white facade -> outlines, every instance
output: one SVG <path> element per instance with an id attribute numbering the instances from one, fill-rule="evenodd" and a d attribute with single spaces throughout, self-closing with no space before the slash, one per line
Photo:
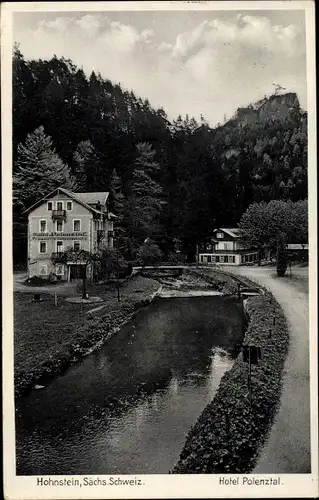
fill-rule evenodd
<path id="1" fill-rule="evenodd" d="M 83 250 L 94 253 L 101 248 L 113 248 L 113 222 L 105 204 L 98 204 L 99 210 L 82 201 L 80 194 L 72 193 L 60 188 L 51 193 L 28 210 L 28 277 L 37 276 L 48 278 L 51 272 L 61 279 L 70 280 L 74 274 L 76 263 L 63 263 L 59 258 L 66 250 L 71 249 L 76 251 Z M 108 193 L 96 193 L 97 199 L 100 194 L 104 196 Z"/>
<path id="2" fill-rule="evenodd" d="M 251 262 L 255 262 L 258 261 L 258 252 L 254 249 L 244 248 L 243 244 L 239 241 L 239 233 L 238 229 L 219 228 L 213 231 L 213 236 L 209 242 L 201 245 L 199 250 L 198 259 L 200 264 L 211 265 L 239 265 Z"/>

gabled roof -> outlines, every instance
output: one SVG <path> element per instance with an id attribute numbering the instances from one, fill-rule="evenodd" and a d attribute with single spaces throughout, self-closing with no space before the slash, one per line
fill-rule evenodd
<path id="1" fill-rule="evenodd" d="M 108 192 L 85 192 L 83 193 L 74 193 L 76 197 L 80 199 L 84 202 L 90 205 L 92 204 L 96 204 L 99 202 L 103 205 L 105 205 L 109 194 Z"/>
<path id="2" fill-rule="evenodd" d="M 58 187 L 39 200 L 34 204 L 30 207 L 26 209 L 23 213 L 24 214 L 28 213 L 34 209 L 46 200 L 50 199 L 57 191 L 60 191 L 68 196 L 75 201 L 76 201 L 90 211 L 96 213 L 103 213 L 100 211 L 95 209 L 82 199 L 78 194 L 61 187 Z M 79 195 L 88 194 L 95 194 L 93 193 L 79 193 Z M 104 195 L 106 194 L 105 200 L 105 202 L 108 196 L 108 193 L 103 193 Z M 100 195 L 101 193 L 94 193 Z M 98 199 L 98 197 L 96 202 L 97 204 Z"/>
<path id="3" fill-rule="evenodd" d="M 239 238 L 240 236 L 239 232 L 241 231 L 237 228 L 218 228 L 220 229 L 215 229 L 214 232 L 220 230 L 226 233 L 232 237 L 235 238 Z"/>

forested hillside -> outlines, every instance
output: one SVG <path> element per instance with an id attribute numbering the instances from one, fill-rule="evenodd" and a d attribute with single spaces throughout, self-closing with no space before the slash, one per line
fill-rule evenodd
<path id="1" fill-rule="evenodd" d="M 153 109 L 148 101 L 93 72 L 88 77 L 69 60 L 53 58 L 49 61 L 26 61 L 17 46 L 13 58 L 13 148 L 15 261 L 26 259 L 24 227 L 21 212 L 48 188 L 64 184 L 78 191 L 111 190 L 112 209 L 119 217 L 118 221 L 121 237 L 121 250 L 128 259 L 134 257 L 144 239 L 149 237 L 158 243 L 166 257 L 178 247 L 191 257 L 195 250 L 195 243 L 209 235 L 215 226 L 235 226 L 246 209 L 253 201 L 269 201 L 273 199 L 290 199 L 295 201 L 307 198 L 307 115 L 300 108 L 296 94 L 273 95 L 237 111 L 231 120 L 214 128 L 210 127 L 202 116 L 200 123 L 186 115 L 169 122 L 164 109 Z"/>

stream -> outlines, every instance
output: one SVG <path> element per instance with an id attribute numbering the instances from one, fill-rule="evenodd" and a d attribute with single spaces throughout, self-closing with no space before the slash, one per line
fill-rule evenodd
<path id="1" fill-rule="evenodd" d="M 236 298 L 212 296 L 185 298 L 157 299 L 149 306 L 141 311 L 105 344 L 101 348 L 71 367 L 42 390 L 34 390 L 28 395 L 19 399 L 16 405 L 16 458 L 18 475 L 89 474 L 133 474 L 167 473 L 177 462 L 189 431 L 207 404 L 213 399 L 223 374 L 230 369 L 239 352 L 243 336 L 243 323 L 242 306 Z"/>

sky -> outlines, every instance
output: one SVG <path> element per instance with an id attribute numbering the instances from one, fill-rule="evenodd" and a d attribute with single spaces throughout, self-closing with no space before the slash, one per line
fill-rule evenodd
<path id="1" fill-rule="evenodd" d="M 93 70 L 114 83 L 120 83 L 123 88 L 133 91 L 139 97 L 148 98 L 153 108 L 163 107 L 170 120 L 186 113 L 199 119 L 201 113 L 212 126 L 232 116 L 238 107 L 247 105 L 273 93 L 276 82 L 289 92 L 297 92 L 302 108 L 306 109 L 306 57 L 305 20 L 303 11 L 262 10 L 238 11 L 177 10 L 179 11 L 67 12 L 24 12 L 14 13 L 13 24 L 13 39 L 20 44 L 20 49 L 26 59 L 49 59 L 54 55 L 70 59 L 89 75 Z"/>

